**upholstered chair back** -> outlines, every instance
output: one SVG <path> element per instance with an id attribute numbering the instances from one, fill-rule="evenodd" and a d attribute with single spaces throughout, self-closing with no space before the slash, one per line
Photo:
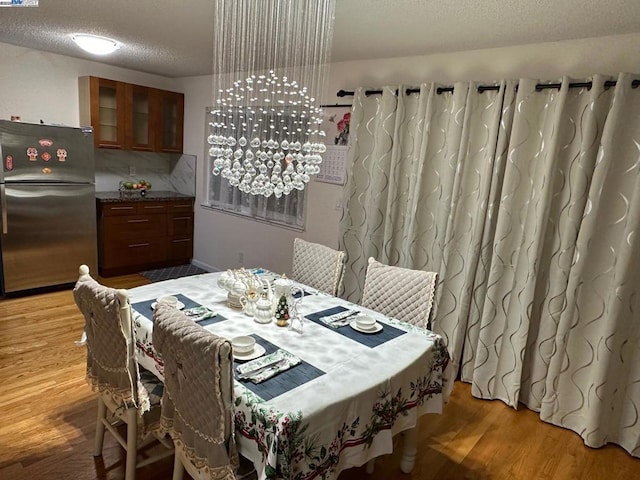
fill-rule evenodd
<path id="1" fill-rule="evenodd" d="M 342 288 L 343 270 L 346 256 L 345 252 L 335 250 L 331 248 L 317 243 L 309 242 L 299 238 L 294 238 L 293 267 L 293 279 L 316 289 L 335 296 L 339 295 Z"/>
<path id="2" fill-rule="evenodd" d="M 397 319 L 427 329 L 430 314 L 432 307 L 437 277 L 437 273 L 419 270 L 415 270 L 382 264 L 373 258 L 369 258 L 361 304 L 366 307 Z"/>
<path id="3" fill-rule="evenodd" d="M 210 332 L 186 317 L 182 312 L 165 304 L 159 304 L 154 314 L 153 344 L 164 362 L 164 378 L 165 388 L 162 402 L 161 425 L 173 438 L 176 452 L 186 470 L 195 478 L 235 479 L 234 473 L 239 465 L 234 436 L 233 409 L 233 365 L 231 345 L 229 341 Z"/>
<path id="4" fill-rule="evenodd" d="M 87 361 L 86 378 L 92 389 L 108 396 L 115 405 L 127 408 L 135 406 L 141 413 L 149 410 L 150 406 L 148 395 L 140 380 L 138 365 L 135 358 L 135 332 L 131 317 L 131 308 L 126 290 L 118 290 L 104 286 L 91 277 L 87 270 L 79 276 L 73 291 L 74 299 L 85 320 L 85 327 L 87 351 Z"/>

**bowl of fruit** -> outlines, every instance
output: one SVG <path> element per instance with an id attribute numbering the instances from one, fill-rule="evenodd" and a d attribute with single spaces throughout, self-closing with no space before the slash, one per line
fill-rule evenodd
<path id="1" fill-rule="evenodd" d="M 126 181 L 121 181 L 119 188 L 120 192 L 126 195 L 132 195 L 139 194 L 144 196 L 147 190 L 151 189 L 151 183 L 141 179 L 136 182 Z"/>

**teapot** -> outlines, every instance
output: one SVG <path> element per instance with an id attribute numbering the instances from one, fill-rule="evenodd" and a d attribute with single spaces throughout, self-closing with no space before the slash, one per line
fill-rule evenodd
<path id="1" fill-rule="evenodd" d="M 231 285 L 232 285 L 235 279 L 233 274 L 230 270 L 226 270 L 228 271 L 222 273 L 219 277 L 217 281 L 217 285 L 221 288 L 228 291 L 230 286 Z"/>
<path id="2" fill-rule="evenodd" d="M 254 320 L 258 323 L 264 323 L 262 324 L 270 323 L 273 315 L 272 310 L 272 301 L 263 294 L 257 301 L 255 304 L 254 316 Z"/>

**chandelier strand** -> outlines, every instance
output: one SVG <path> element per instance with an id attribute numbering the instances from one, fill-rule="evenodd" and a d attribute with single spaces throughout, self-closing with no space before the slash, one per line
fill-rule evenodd
<path id="1" fill-rule="evenodd" d="M 304 188 L 312 176 L 319 172 L 325 147 L 320 100 L 325 92 L 336 0 L 216 0 L 214 12 L 215 27 L 214 42 L 214 104 L 209 114 L 207 139 L 212 166 L 212 175 L 219 175 L 244 193 L 279 197 Z"/>

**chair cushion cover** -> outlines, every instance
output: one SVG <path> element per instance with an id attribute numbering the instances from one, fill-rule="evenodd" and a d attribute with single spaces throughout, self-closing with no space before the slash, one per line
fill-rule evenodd
<path id="1" fill-rule="evenodd" d="M 335 250 L 329 247 L 319 244 L 306 241 L 295 237 L 294 242 L 293 271 L 293 276 L 294 280 L 332 295 L 338 296 L 342 287 L 343 269 L 344 262 L 346 257 L 345 252 Z"/>
<path id="2" fill-rule="evenodd" d="M 366 274 L 361 304 L 366 307 L 402 321 L 407 322 L 426 329 L 432 307 L 437 277 L 437 273 L 386 265 L 379 262 L 370 257 Z"/>
<path id="3" fill-rule="evenodd" d="M 177 309 L 161 303 L 154 312 L 153 342 L 164 363 L 165 388 L 162 403 L 161 425 L 172 437 L 177 450 L 198 470 L 199 477 L 232 480 L 238 465 L 238 458 L 234 436 L 233 409 L 233 364 L 231 356 L 231 342 L 213 334 L 194 322 Z"/>
<path id="4" fill-rule="evenodd" d="M 124 408 L 136 407 L 141 414 L 151 408 L 147 391 L 139 380 L 138 363 L 130 360 L 134 354 L 135 338 L 135 329 L 131 322 L 127 329 L 123 328 L 123 320 L 120 313 L 122 306 L 116 290 L 102 285 L 87 274 L 78 280 L 73 291 L 74 299 L 85 320 L 85 330 L 87 338 L 87 362 L 86 379 L 92 389 L 107 395 L 114 404 Z M 129 334 L 124 333 L 128 330 Z"/>

